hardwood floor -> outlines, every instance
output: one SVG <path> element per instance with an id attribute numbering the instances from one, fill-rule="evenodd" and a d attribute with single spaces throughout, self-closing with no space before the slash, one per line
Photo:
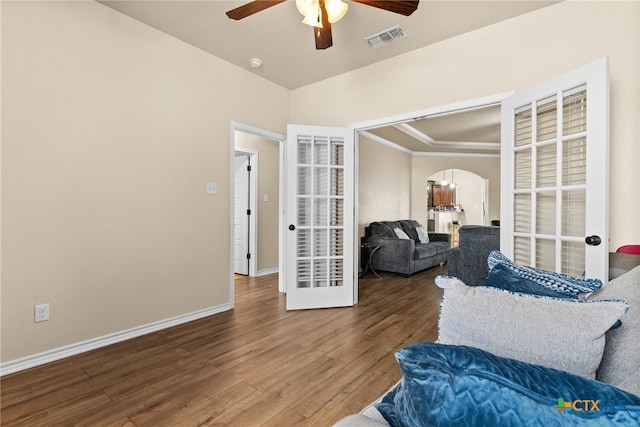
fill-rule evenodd
<path id="1" fill-rule="evenodd" d="M 286 312 L 284 296 L 277 292 L 277 274 L 255 278 L 241 277 L 236 280 L 236 302 L 234 310 L 219 314 L 4 377 L 0 381 L 1 424 L 9 426 L 89 425 L 94 426 L 188 426 L 211 425 L 256 426 L 330 426 L 345 415 L 357 412 L 392 386 L 401 376 L 394 356 L 395 351 L 409 343 L 437 339 L 437 322 L 441 291 L 434 283 L 436 274 L 446 274 L 446 267 L 436 267 L 407 278 L 385 272 L 382 279 L 370 276 L 360 281 L 360 302 L 356 307 Z"/>

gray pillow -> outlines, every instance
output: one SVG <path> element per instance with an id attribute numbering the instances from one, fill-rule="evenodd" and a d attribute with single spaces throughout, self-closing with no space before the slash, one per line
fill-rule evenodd
<path id="1" fill-rule="evenodd" d="M 621 326 L 606 333 L 606 343 L 602 362 L 596 374 L 596 379 L 640 396 L 640 266 L 639 266 L 611 281 L 596 293 L 589 297 L 589 301 L 605 299 L 625 299 L 629 306 L 629 312 L 621 317 Z"/>
<path id="2" fill-rule="evenodd" d="M 429 237 L 428 233 L 424 230 L 424 228 L 420 226 L 421 227 L 416 227 L 415 229 L 417 233 L 419 242 L 425 244 L 425 243 L 429 243 Z"/>
<path id="3" fill-rule="evenodd" d="M 594 379 L 604 351 L 606 331 L 619 320 L 629 307 L 624 301 L 579 301 L 516 293 L 500 289 L 480 286 L 468 286 L 458 279 L 450 276 L 438 276 L 435 284 L 444 289 L 439 320 L 438 342 L 445 344 L 473 346 L 500 356 L 561 370 Z"/>
<path id="4" fill-rule="evenodd" d="M 409 236 L 401 229 L 399 228 L 395 228 L 394 231 L 397 237 L 401 239 L 403 239 L 410 240 Z"/>

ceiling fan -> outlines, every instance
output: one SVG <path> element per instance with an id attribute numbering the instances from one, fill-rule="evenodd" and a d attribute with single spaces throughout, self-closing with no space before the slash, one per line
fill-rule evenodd
<path id="1" fill-rule="evenodd" d="M 332 39 L 331 24 L 339 21 L 347 13 L 348 5 L 341 0 L 296 0 L 296 5 L 300 13 L 305 17 L 302 22 L 313 27 L 316 49 L 325 49 L 333 46 Z M 418 7 L 419 0 L 350 0 L 355 2 L 407 16 L 411 15 Z M 235 20 L 239 20 L 278 4 L 287 0 L 255 0 L 225 13 L 228 17 Z"/>

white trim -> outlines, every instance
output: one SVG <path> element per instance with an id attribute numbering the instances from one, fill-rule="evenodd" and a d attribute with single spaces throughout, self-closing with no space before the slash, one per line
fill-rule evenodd
<path id="1" fill-rule="evenodd" d="M 447 146 L 450 148 L 471 148 L 481 150 L 498 150 L 501 148 L 501 144 L 498 142 L 487 142 L 465 141 L 456 141 L 438 140 L 434 140 L 433 143 L 434 145 Z"/>
<path id="2" fill-rule="evenodd" d="M 430 147 L 437 146 L 448 146 L 451 148 L 455 148 L 464 147 L 468 148 L 492 150 L 497 149 L 498 151 L 501 147 L 500 142 L 490 142 L 466 141 L 436 140 L 428 135 L 425 134 L 408 123 L 400 123 L 392 125 L 397 130 L 406 134 Z"/>
<path id="3" fill-rule="evenodd" d="M 399 123 L 392 125 L 392 127 L 418 140 L 428 146 L 432 146 L 436 141 L 432 138 L 407 123 Z"/>
<path id="4" fill-rule="evenodd" d="M 233 131 L 239 131 L 252 134 L 276 141 L 283 141 L 287 139 L 285 135 L 263 129 L 241 123 L 235 121 L 231 121 L 231 126 Z"/>
<path id="5" fill-rule="evenodd" d="M 404 123 L 428 117 L 434 117 L 452 114 L 459 112 L 500 104 L 502 100 L 515 93 L 514 91 L 502 93 L 473 99 L 429 108 L 379 119 L 370 120 L 349 125 L 356 131 L 360 131 L 364 129 L 372 129 L 400 123 Z"/>
<path id="6" fill-rule="evenodd" d="M 474 153 L 461 153 L 457 152 L 453 153 L 443 152 L 431 152 L 413 151 L 399 145 L 384 138 L 364 130 L 356 131 L 356 135 L 361 135 L 375 142 L 416 157 L 426 157 L 430 156 L 437 157 L 464 157 L 487 158 L 500 158 L 500 154 Z"/>
<path id="7" fill-rule="evenodd" d="M 445 152 L 412 152 L 412 155 L 416 157 L 463 157 L 486 158 L 500 158 L 500 154 L 475 153 L 465 153 L 451 152 L 453 153 Z"/>
<path id="8" fill-rule="evenodd" d="M 216 306 L 152 323 L 80 342 L 66 346 L 0 364 L 0 376 L 6 375 L 62 359 L 68 357 L 103 347 L 182 324 L 220 313 L 232 309 L 229 303 Z"/>
<path id="9" fill-rule="evenodd" d="M 351 124 L 349 128 L 362 135 L 374 141 L 385 145 L 413 156 L 456 157 L 499 158 L 501 154 L 487 154 L 431 152 L 412 151 L 393 142 L 366 131 L 368 130 L 388 126 L 392 126 L 404 124 L 416 120 L 423 119 L 427 117 L 438 117 L 453 114 L 464 111 L 469 111 L 490 106 L 499 105 L 503 99 L 513 95 L 516 91 L 510 91 L 497 94 L 429 108 L 408 113 Z M 439 141 L 432 140 L 432 143 L 438 144 Z M 495 144 L 498 149 L 501 144 Z"/>
<path id="10" fill-rule="evenodd" d="M 285 156 L 285 152 L 286 136 L 285 139 L 280 140 L 279 145 L 279 216 L 278 222 L 279 226 L 279 246 L 278 267 L 279 271 L 278 284 L 278 290 L 282 293 L 286 293 L 286 285 L 284 271 L 286 232 L 287 232 L 285 220 L 286 216 L 286 200 L 285 185 L 286 179 Z"/>
<path id="11" fill-rule="evenodd" d="M 391 141 L 387 139 L 371 133 L 363 130 L 363 131 L 356 132 L 361 135 L 376 142 L 405 153 L 410 155 L 414 153 L 414 152 Z"/>
<path id="12" fill-rule="evenodd" d="M 275 268 L 271 268 L 259 270 L 257 271 L 256 276 L 263 276 L 272 274 L 280 272 L 278 267 L 273 267 Z"/>
<path id="13" fill-rule="evenodd" d="M 359 138 L 362 133 L 366 134 L 367 132 L 362 131 L 358 132 L 353 126 L 349 126 L 348 131 L 352 136 L 353 140 L 354 158 L 353 163 L 354 167 L 353 186 L 353 218 L 354 224 L 352 237 L 354 242 L 352 256 L 354 261 L 353 274 L 353 304 L 356 305 L 359 303 L 359 254 L 361 246 L 359 236 L 359 156 Z"/>

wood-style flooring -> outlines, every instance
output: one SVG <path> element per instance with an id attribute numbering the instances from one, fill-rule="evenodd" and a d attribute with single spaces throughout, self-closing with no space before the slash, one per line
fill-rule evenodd
<path id="1" fill-rule="evenodd" d="M 394 351 L 410 343 L 436 339 L 438 311 L 442 292 L 433 284 L 436 274 L 446 274 L 446 267 L 437 266 L 408 278 L 384 272 L 382 280 L 370 275 L 359 282 L 360 302 L 356 307 L 286 312 L 285 297 L 277 292 L 277 275 L 237 278 L 235 309 L 11 375 L 0 378 L 1 425 L 9 426 L 189 426 L 212 425 L 248 426 L 329 426 L 348 414 L 355 413 L 382 394 L 400 378 L 401 374 L 394 357 Z"/>

